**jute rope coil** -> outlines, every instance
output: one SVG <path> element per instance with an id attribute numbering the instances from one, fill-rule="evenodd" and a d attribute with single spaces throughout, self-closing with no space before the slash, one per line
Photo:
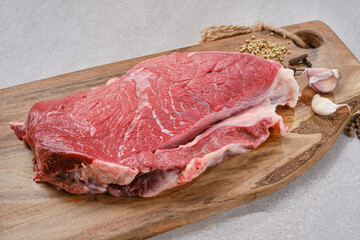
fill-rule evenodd
<path id="1" fill-rule="evenodd" d="M 203 35 L 201 38 L 200 43 L 210 42 L 239 35 L 267 30 L 274 32 L 292 39 L 295 43 L 301 47 L 306 48 L 308 47 L 302 39 L 296 35 L 281 28 L 272 25 L 264 24 L 263 22 L 257 21 L 251 26 L 226 25 L 214 26 L 209 26 L 202 30 Z"/>

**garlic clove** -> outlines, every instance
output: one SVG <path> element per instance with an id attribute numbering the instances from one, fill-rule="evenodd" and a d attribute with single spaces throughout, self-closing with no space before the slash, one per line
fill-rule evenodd
<path id="1" fill-rule="evenodd" d="M 330 78 L 318 81 L 314 82 L 316 83 L 311 83 L 311 80 L 309 85 L 316 91 L 320 92 L 325 93 L 333 91 L 336 87 L 338 83 L 337 79 L 333 76 Z"/>
<path id="2" fill-rule="evenodd" d="M 326 93 L 331 91 L 335 89 L 338 83 L 338 80 L 339 74 L 337 69 L 319 68 L 307 68 L 306 71 L 307 76 L 309 80 L 309 86 L 313 88 L 316 91 Z"/>
<path id="3" fill-rule="evenodd" d="M 349 110 L 350 113 L 351 111 L 350 107 L 346 104 L 336 104 L 334 103 L 330 100 L 326 98 L 322 97 L 318 94 L 317 94 L 313 97 L 311 105 L 314 112 L 319 115 L 329 115 L 335 112 L 336 112 L 337 109 L 341 107 L 347 106 Z"/>

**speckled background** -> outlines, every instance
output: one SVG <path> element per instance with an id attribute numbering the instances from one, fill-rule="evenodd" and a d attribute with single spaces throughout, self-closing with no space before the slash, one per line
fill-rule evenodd
<path id="1" fill-rule="evenodd" d="M 360 1 L 263 1 L 197 1 L 191 0 L 171 1 L 68 1 L 0 0 L 0 88 L 7 87 L 86 68 L 158 52 L 196 44 L 200 38 L 200 30 L 209 25 L 232 24 L 249 25 L 258 20 L 278 26 L 288 25 L 313 20 L 323 20 L 341 39 L 360 60 Z M 266 197 L 160 235 L 153 238 L 157 240 L 164 239 L 360 239 L 360 139 L 347 137 L 342 134 L 331 149 L 308 171 L 296 180 L 278 192 Z"/>

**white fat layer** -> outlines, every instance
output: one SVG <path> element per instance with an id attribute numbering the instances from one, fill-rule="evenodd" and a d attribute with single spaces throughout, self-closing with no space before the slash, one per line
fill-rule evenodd
<path id="1" fill-rule="evenodd" d="M 106 192 L 109 184 L 113 184 L 126 185 L 131 183 L 139 172 L 138 170 L 134 170 L 128 167 L 117 164 L 94 160 L 91 165 L 86 165 L 82 164 L 82 169 L 76 169 L 71 171 L 67 171 L 68 176 L 69 176 L 76 181 L 71 183 L 71 186 L 64 187 L 68 189 L 78 189 L 79 193 L 101 193 Z M 81 180 L 82 182 L 78 181 Z"/>
<path id="2" fill-rule="evenodd" d="M 245 149 L 241 143 L 231 143 L 216 151 L 207 154 L 201 158 L 196 158 L 192 159 L 183 171 L 178 174 L 176 179 L 173 173 L 164 176 L 164 184 L 160 184 L 144 194 L 143 197 L 151 197 L 167 189 L 190 182 L 190 181 L 198 176 L 207 169 L 207 167 L 213 166 L 223 161 L 228 156 L 243 153 L 250 150 Z M 287 134 L 287 127 L 284 125 L 281 117 L 275 113 L 275 106 L 271 105 L 268 101 L 266 101 L 236 116 L 229 118 L 209 129 L 200 135 L 191 142 L 179 147 L 191 147 L 197 144 L 199 140 L 205 135 L 209 134 L 219 128 L 227 126 L 252 126 L 264 116 L 272 118 L 272 122 L 269 126 L 273 126 L 278 123 L 280 128 L 280 132 L 283 136 Z M 269 133 L 263 136 L 262 136 L 255 148 L 269 137 Z"/>
<path id="3" fill-rule="evenodd" d="M 84 168 L 81 170 L 83 178 L 84 177 L 90 177 L 94 176 L 93 170 L 94 171 L 98 172 L 96 174 L 98 182 L 105 184 L 115 183 L 121 185 L 125 185 L 130 183 L 135 177 L 139 172 L 139 170 L 134 170 L 128 167 L 122 165 L 95 160 L 94 160 L 91 165 L 90 164 L 88 168 Z"/>
<path id="4" fill-rule="evenodd" d="M 197 52 L 192 52 L 188 54 L 187 57 L 191 57 L 193 55 L 199 53 Z"/>
<path id="5" fill-rule="evenodd" d="M 300 95 L 299 87 L 294 77 L 293 72 L 291 69 L 283 69 L 283 68 L 278 71 L 272 86 L 270 89 L 268 97 L 273 105 L 275 106 L 280 105 L 287 105 L 292 108 L 295 107 L 297 102 Z"/>
<path id="6" fill-rule="evenodd" d="M 180 174 L 177 180 L 177 185 L 183 184 L 189 182 L 198 176 L 207 169 L 207 167 L 213 166 L 219 163 L 225 159 L 223 158 L 227 155 L 231 155 L 243 153 L 248 151 L 241 146 L 241 144 L 233 144 L 235 143 L 224 146 L 223 148 L 222 148 L 216 151 L 210 153 L 206 155 L 202 158 L 196 158 L 192 159 L 188 165 L 186 167 Z"/>
<path id="7" fill-rule="evenodd" d="M 183 171 L 179 174 L 170 173 L 164 176 L 162 184 L 160 184 L 144 194 L 143 197 L 150 197 L 154 196 L 163 191 L 170 188 L 187 183 L 198 176 L 203 172 L 209 167 L 217 164 L 224 160 L 227 152 L 229 155 L 233 155 L 246 152 L 247 150 L 242 147 L 241 144 L 230 144 L 214 152 L 209 153 L 202 158 L 193 158 Z"/>

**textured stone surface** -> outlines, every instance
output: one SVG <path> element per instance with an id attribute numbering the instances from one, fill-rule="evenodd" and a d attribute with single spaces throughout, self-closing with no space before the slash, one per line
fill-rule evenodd
<path id="1" fill-rule="evenodd" d="M 111 1 L 28 1 L 0 0 L 0 89 L 11 86 L 86 68 L 149 54 L 195 44 L 200 38 L 200 30 L 208 25 L 232 24 L 249 25 L 258 20 L 278 26 L 282 26 L 312 20 L 321 20 L 328 24 L 356 56 L 360 60 L 359 1 L 292 1 L 236 1 Z M 360 142 L 356 137 L 351 138 L 341 135 L 327 154 L 302 176 L 281 190 L 269 196 L 157 236 L 152 239 L 360 239 L 360 160 Z"/>

